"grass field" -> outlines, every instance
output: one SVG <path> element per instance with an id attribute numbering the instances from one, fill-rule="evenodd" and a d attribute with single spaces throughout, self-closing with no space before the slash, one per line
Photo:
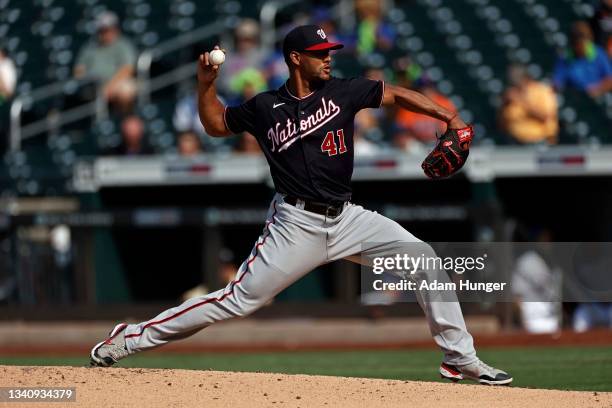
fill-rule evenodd
<path id="1" fill-rule="evenodd" d="M 378 378 L 429 381 L 440 381 L 437 371 L 441 356 L 439 352 L 431 350 L 390 350 L 368 351 L 322 351 L 312 352 L 300 351 L 286 352 L 181 354 L 154 352 L 137 355 L 121 362 L 122 367 L 202 369 L 229 371 L 249 371 Z M 480 358 L 490 364 L 508 371 L 514 376 L 514 386 L 571 390 L 612 391 L 612 347 L 563 347 L 545 348 L 522 348 L 484 349 L 479 351 Z M 85 357 L 50 356 L 0 356 L 0 365 L 65 365 L 84 366 L 89 362 Z"/>

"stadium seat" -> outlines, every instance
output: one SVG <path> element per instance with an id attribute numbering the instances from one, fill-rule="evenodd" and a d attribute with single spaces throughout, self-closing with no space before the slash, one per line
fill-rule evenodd
<path id="1" fill-rule="evenodd" d="M 495 111 L 488 101 L 490 94 L 479 81 L 479 77 L 475 71 L 469 69 L 470 64 L 477 65 L 482 56 L 479 52 L 469 46 L 465 47 L 457 42 L 457 37 L 463 32 L 463 28 L 454 18 L 454 14 L 450 9 L 441 7 L 444 3 L 440 0 L 420 0 L 405 8 L 406 19 L 414 26 L 415 35 L 422 40 L 422 46 L 416 47 L 431 53 L 444 78 L 452 84 L 452 93 L 461 96 L 464 107 L 461 112 L 467 118 L 471 116 L 478 126 L 477 138 L 486 138 L 489 132 L 495 131 Z"/>

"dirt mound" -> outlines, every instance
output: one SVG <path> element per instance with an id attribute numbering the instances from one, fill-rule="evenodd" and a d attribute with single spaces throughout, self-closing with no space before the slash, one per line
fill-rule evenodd
<path id="1" fill-rule="evenodd" d="M 396 407 L 417 406 L 421 408 L 447 406 L 455 408 L 480 406 L 489 407 L 612 407 L 612 393 L 577 392 L 471 385 L 320 376 L 158 369 L 90 368 L 74 367 L 32 367 L 0 366 L 0 387 L 76 387 L 77 402 L 63 405 L 73 407 L 180 407 L 189 406 L 212 407 L 346 407 Z M 37 408 L 47 405 L 57 407 L 57 403 L 44 404 L 38 402 Z M 0 403 L 0 406 L 14 406 L 14 403 Z"/>

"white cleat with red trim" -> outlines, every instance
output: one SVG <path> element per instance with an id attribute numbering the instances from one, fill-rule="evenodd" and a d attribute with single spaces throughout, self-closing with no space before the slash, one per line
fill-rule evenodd
<path id="1" fill-rule="evenodd" d="M 95 345 L 91 351 L 90 356 L 90 366 L 109 367 L 115 364 L 121 359 L 126 358 L 129 354 L 126 348 L 124 333 L 127 323 L 120 323 L 112 329 L 107 339 Z"/>
<path id="2" fill-rule="evenodd" d="M 512 376 L 501 370 L 492 367 L 477 359 L 475 362 L 461 366 L 456 366 L 442 363 L 439 370 L 441 376 L 454 382 L 457 382 L 464 379 L 469 379 L 487 385 L 509 385 L 513 380 Z"/>

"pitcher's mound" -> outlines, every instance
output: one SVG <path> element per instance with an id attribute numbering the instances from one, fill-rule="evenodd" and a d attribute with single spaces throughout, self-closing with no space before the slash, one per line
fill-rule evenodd
<path id="1" fill-rule="evenodd" d="M 473 385 L 319 376 L 161 369 L 148 369 L 57 367 L 32 367 L 0 366 L 0 387 L 76 387 L 76 403 L 62 405 L 73 407 L 183 407 L 188 406 L 211 407 L 347 407 L 398 407 L 415 406 L 420 408 L 433 407 L 555 407 L 607 407 L 612 405 L 612 393 L 576 392 Z"/>

